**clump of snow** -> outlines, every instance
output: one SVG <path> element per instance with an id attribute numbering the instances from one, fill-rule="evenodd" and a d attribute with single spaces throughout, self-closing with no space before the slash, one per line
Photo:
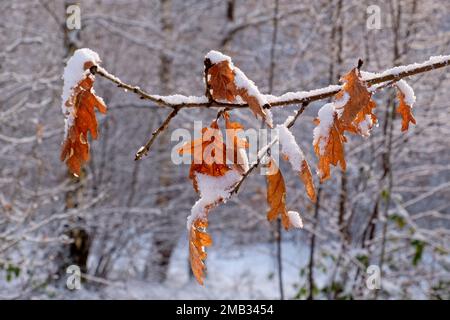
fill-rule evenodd
<path id="1" fill-rule="evenodd" d="M 178 94 L 174 94 L 176 95 L 163 96 L 157 95 L 153 95 L 152 97 L 158 100 L 164 101 L 165 103 L 173 105 L 194 104 L 201 104 L 209 102 L 206 96 L 186 96 Z"/>
<path id="2" fill-rule="evenodd" d="M 281 153 L 287 156 L 290 163 L 294 171 L 299 172 L 301 171 L 301 165 L 304 159 L 305 159 L 304 154 L 298 145 L 293 135 L 285 125 L 277 125 L 278 135 L 281 146 Z"/>
<path id="3" fill-rule="evenodd" d="M 330 128 L 332 126 L 334 119 L 334 115 L 336 111 L 335 108 L 335 104 L 332 102 L 326 104 L 322 106 L 318 113 L 318 120 L 320 121 L 318 125 L 314 128 L 313 133 L 313 145 L 316 145 L 320 140 L 319 149 L 320 154 L 324 153 L 329 134 Z M 322 137 L 324 139 L 319 139 Z"/>
<path id="4" fill-rule="evenodd" d="M 90 49 L 86 48 L 82 48 L 75 51 L 72 57 L 68 60 L 62 77 L 63 81 L 63 89 L 61 97 L 62 99 L 62 111 L 65 116 L 65 137 L 68 133 L 68 129 L 73 123 L 74 116 L 73 112 L 73 108 L 66 106 L 66 102 L 70 97 L 72 93 L 73 88 L 88 75 L 90 74 L 90 70 L 85 70 L 84 67 L 85 63 L 90 61 L 94 64 L 99 64 L 101 61 L 98 54 Z"/>
<path id="5" fill-rule="evenodd" d="M 359 129 L 362 136 L 365 137 L 369 137 L 370 135 L 370 130 L 373 126 L 374 125 L 372 117 L 370 115 L 366 115 L 364 120 L 359 123 L 358 126 Z"/>
<path id="6" fill-rule="evenodd" d="M 212 50 L 206 54 L 205 58 L 209 59 L 213 65 L 214 64 L 219 63 L 224 61 L 228 61 L 232 67 L 232 64 L 231 59 L 229 56 L 225 55 L 218 51 Z"/>
<path id="7" fill-rule="evenodd" d="M 219 202 L 228 198 L 230 194 L 230 189 L 240 180 L 241 176 L 236 170 L 229 170 L 222 176 L 217 177 L 206 175 L 207 174 L 196 173 L 196 178 L 198 189 L 200 194 L 200 198 L 194 205 L 191 210 L 191 214 L 187 220 L 187 227 L 189 231 L 193 222 L 197 219 L 206 217 L 208 210 Z"/>
<path id="8" fill-rule="evenodd" d="M 303 222 L 301 217 L 298 212 L 294 211 L 288 211 L 288 216 L 289 220 L 293 227 L 298 228 L 303 228 Z"/>
<path id="9" fill-rule="evenodd" d="M 335 109 L 339 117 L 342 115 L 344 108 L 344 107 L 348 102 L 350 99 L 350 95 L 346 92 L 345 91 L 343 95 L 340 99 L 333 101 L 333 102 Z"/>
<path id="10" fill-rule="evenodd" d="M 401 80 L 396 83 L 397 88 L 403 93 L 404 97 L 405 103 L 412 108 L 416 100 L 416 97 L 414 91 L 410 85 L 404 80 Z"/>

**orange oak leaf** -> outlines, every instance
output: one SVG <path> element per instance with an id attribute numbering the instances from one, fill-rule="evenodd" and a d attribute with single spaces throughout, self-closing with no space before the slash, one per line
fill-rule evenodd
<path id="1" fill-rule="evenodd" d="M 344 133 L 346 131 L 366 137 L 370 135 L 370 131 L 377 122 L 377 118 L 373 111 L 377 104 L 372 99 L 372 92 L 370 92 L 365 83 L 361 78 L 359 68 L 354 68 L 340 79 L 344 84 L 342 88 L 336 95 L 333 102 L 326 105 L 326 112 L 324 112 L 324 116 L 329 124 L 331 111 L 333 111 L 333 118 L 330 124 L 326 136 L 322 131 L 323 129 L 316 127 L 319 137 L 314 139 L 314 146 L 315 152 L 319 159 L 318 170 L 321 183 L 330 177 L 330 165 L 337 166 L 338 162 L 344 171 L 346 167 L 344 152 L 344 144 L 346 140 Z M 320 117 L 314 120 L 318 127 L 320 122 Z"/>
<path id="2" fill-rule="evenodd" d="M 312 202 L 316 202 L 317 198 L 316 197 L 316 193 L 314 184 L 310 168 L 306 160 L 303 160 L 301 164 L 301 169 L 299 175 L 300 178 L 305 186 L 306 192 L 309 198 Z"/>
<path id="3" fill-rule="evenodd" d="M 287 230 L 292 226 L 290 221 L 286 207 L 286 189 L 284 179 L 279 169 L 275 163 L 273 159 L 270 159 L 268 166 L 268 172 L 266 176 L 267 186 L 267 201 L 269 206 L 269 210 L 267 214 L 267 220 L 272 221 L 281 215 L 281 219 L 283 227 Z"/>
<path id="4" fill-rule="evenodd" d="M 216 100 L 224 100 L 230 102 L 230 103 L 235 102 L 238 96 L 248 104 L 255 116 L 261 116 L 270 128 L 272 124 L 271 116 L 263 109 L 270 107 L 270 105 L 259 91 L 255 84 L 245 76 L 243 72 L 232 64 L 231 60 L 226 59 L 210 66 L 207 71 L 207 80 L 212 98 Z"/>
<path id="5" fill-rule="evenodd" d="M 208 84 L 211 88 L 211 94 L 214 99 L 219 100 L 225 100 L 230 102 L 234 101 L 236 93 L 236 87 L 234 81 L 234 74 L 232 70 L 229 65 L 228 61 L 223 61 L 218 63 L 211 66 L 208 70 L 209 79 Z"/>
<path id="6" fill-rule="evenodd" d="M 370 100 L 367 105 L 360 110 L 357 114 L 351 126 L 346 127 L 345 130 L 366 137 L 370 135 L 370 131 L 377 122 L 378 121 L 376 116 L 373 112 L 373 109 L 377 106 L 373 100 Z"/>
<path id="7" fill-rule="evenodd" d="M 106 113 L 107 109 L 103 101 L 100 97 L 96 96 L 93 90 L 94 79 L 94 75 L 87 75 L 73 88 L 70 96 L 64 105 L 70 110 L 70 115 L 72 122 L 68 129 L 65 140 L 63 144 L 60 157 L 61 161 L 65 161 L 71 173 L 77 176 L 80 175 L 82 166 L 89 160 L 89 154 L 88 131 L 93 139 L 97 139 L 98 134 L 97 123 L 94 109 L 96 108 L 102 113 Z M 92 65 L 91 63 L 85 63 L 85 69 Z"/>
<path id="8" fill-rule="evenodd" d="M 196 173 L 200 173 L 212 176 L 223 176 L 226 172 L 230 170 L 226 162 L 226 146 L 222 139 L 222 135 L 219 129 L 216 121 L 214 121 L 210 127 L 203 128 L 201 137 L 195 140 L 185 143 L 178 151 L 180 155 L 187 154 L 192 154 L 193 157 L 190 169 L 189 177 L 193 182 L 194 189 L 198 192 L 198 188 L 196 178 Z"/>
<path id="9" fill-rule="evenodd" d="M 230 170 L 223 176 L 211 176 L 199 173 L 195 173 L 199 193 L 200 197 L 191 209 L 191 214 L 188 218 L 189 245 L 191 265 L 192 270 L 198 282 L 203 285 L 204 271 L 204 261 L 206 258 L 204 247 L 211 245 L 211 240 L 209 236 L 206 232 L 207 220 L 210 211 L 225 200 L 230 196 L 230 192 L 235 184 L 239 182 L 241 175 L 235 170 Z"/>
<path id="10" fill-rule="evenodd" d="M 408 130 L 409 128 L 409 123 L 417 124 L 416 123 L 416 121 L 412 113 L 412 107 L 406 103 L 404 93 L 400 90 L 398 90 L 397 95 L 397 97 L 399 101 L 399 105 L 396 111 L 397 113 L 401 115 L 402 119 L 402 124 L 401 131 L 403 132 Z"/>
<path id="11" fill-rule="evenodd" d="M 204 262 L 207 256 L 205 249 L 205 247 L 211 246 L 212 240 L 210 236 L 206 231 L 207 225 L 208 227 L 208 222 L 206 218 L 198 218 L 192 223 L 189 234 L 189 258 L 192 271 L 195 277 L 199 284 L 203 285 L 203 280 L 205 276 L 206 268 Z"/>
<path id="12" fill-rule="evenodd" d="M 358 69 L 354 68 L 340 79 L 344 82 L 342 90 L 337 93 L 335 97 L 336 102 L 345 98 L 346 102 L 343 106 L 337 106 L 336 110 L 340 115 L 339 119 L 343 129 L 354 126 L 354 120 L 358 117 L 359 122 L 364 120 L 366 114 L 372 114 L 371 110 L 376 106 L 371 97 L 372 93 L 368 89 L 365 83 L 361 80 Z"/>
<path id="13" fill-rule="evenodd" d="M 328 136 L 320 136 L 316 143 L 314 145 L 314 149 L 316 154 L 319 159 L 318 168 L 320 181 L 322 182 L 330 177 L 330 165 L 337 166 L 338 162 L 340 165 L 342 170 L 346 170 L 346 164 L 344 156 L 344 148 L 343 144 L 347 141 L 341 128 L 340 122 L 336 113 L 334 112 L 333 121 L 329 129 Z M 315 119 L 316 125 L 319 125 L 320 121 L 319 119 Z"/>

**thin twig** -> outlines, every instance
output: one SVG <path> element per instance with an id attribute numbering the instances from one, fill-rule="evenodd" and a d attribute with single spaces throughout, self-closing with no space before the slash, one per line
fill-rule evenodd
<path id="1" fill-rule="evenodd" d="M 172 111 L 167 117 L 158 129 L 157 129 L 152 133 L 151 137 L 144 146 L 143 146 L 136 152 L 135 157 L 135 161 L 142 159 L 142 157 L 147 155 L 150 149 L 150 148 L 156 139 L 167 127 L 172 119 L 176 116 L 180 109 L 179 107 L 175 107 Z"/>

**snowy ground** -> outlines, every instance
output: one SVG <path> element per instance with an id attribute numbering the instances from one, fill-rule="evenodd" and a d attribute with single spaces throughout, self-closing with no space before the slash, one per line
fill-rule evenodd
<path id="1" fill-rule="evenodd" d="M 274 245 L 264 244 L 257 244 L 232 247 L 215 247 L 209 251 L 208 262 L 208 268 L 209 272 L 204 287 L 197 284 L 193 278 L 188 278 L 187 249 L 181 245 L 176 250 L 171 263 L 167 281 L 162 284 L 137 280 L 131 280 L 124 283 L 112 283 L 100 291 L 91 292 L 83 288 L 79 291 L 71 294 L 66 298 L 85 298 L 90 299 L 95 298 L 124 299 L 279 299 L 279 293 Z M 300 277 L 300 270 L 307 263 L 308 252 L 307 248 L 299 248 L 299 244 L 284 243 L 282 247 L 283 253 L 283 271 L 284 287 L 286 298 L 291 298 L 295 296 L 300 288 L 304 283 L 304 277 Z"/>

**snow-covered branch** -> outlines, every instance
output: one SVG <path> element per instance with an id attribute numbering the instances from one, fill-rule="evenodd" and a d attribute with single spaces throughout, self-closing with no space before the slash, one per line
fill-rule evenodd
<path id="1" fill-rule="evenodd" d="M 165 96 L 151 94 L 145 91 L 138 86 L 131 85 L 124 82 L 117 77 L 111 74 L 105 69 L 99 66 L 92 66 L 90 70 L 92 74 L 96 74 L 113 82 L 119 87 L 138 95 L 141 99 L 145 99 L 154 102 L 160 107 L 181 108 L 203 107 L 208 108 L 212 107 L 243 108 L 249 107 L 248 103 L 231 103 L 216 101 L 211 102 L 206 96 L 187 96 L 178 94 Z M 442 68 L 450 65 L 450 55 L 430 57 L 427 61 L 420 63 L 415 63 L 403 66 L 399 66 L 388 69 L 380 73 L 363 73 L 363 79 L 369 85 L 373 85 L 387 82 L 398 81 L 404 78 Z M 318 89 L 307 91 L 289 92 L 279 96 L 267 94 L 265 97 L 272 107 L 279 107 L 296 104 L 308 103 L 332 97 L 340 91 L 342 87 L 341 85 L 330 85 L 330 86 Z"/>

